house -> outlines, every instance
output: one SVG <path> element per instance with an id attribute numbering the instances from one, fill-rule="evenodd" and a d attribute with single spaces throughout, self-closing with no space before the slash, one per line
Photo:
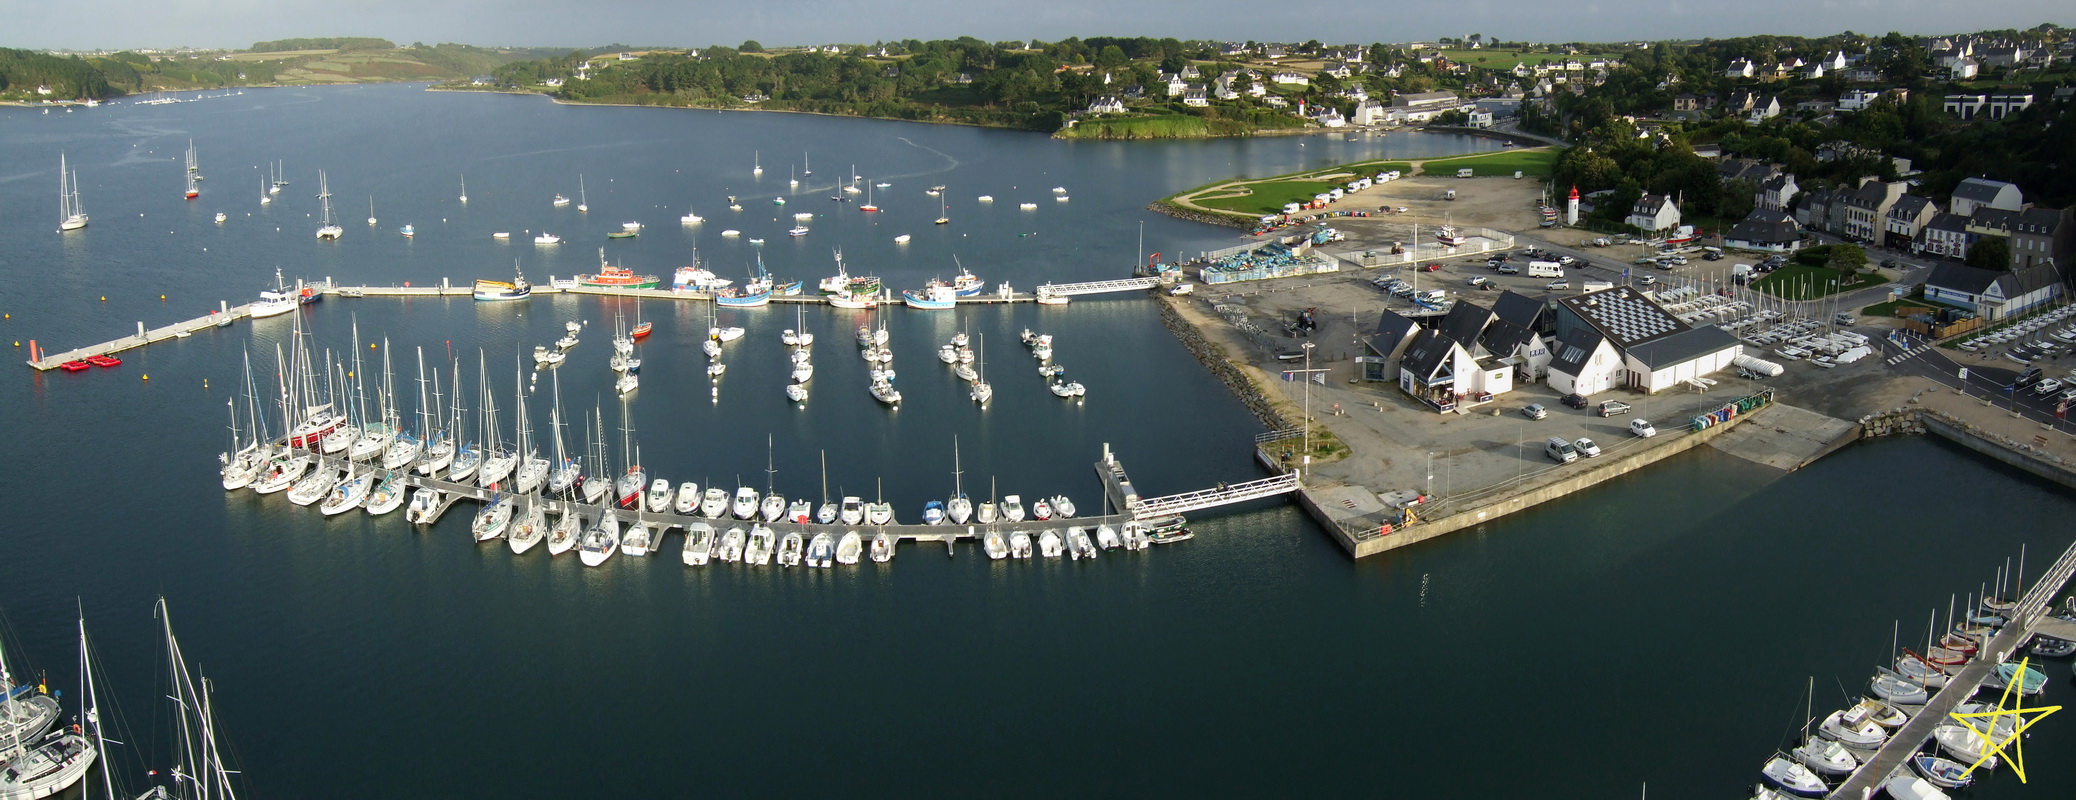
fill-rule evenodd
<path id="1" fill-rule="evenodd" d="M 1168 97 L 1175 98 L 1182 98 L 1190 88 L 1188 83 L 1182 79 L 1179 74 L 1165 74 L 1161 76 L 1161 86 Z"/>
<path id="2" fill-rule="evenodd" d="M 1806 230 L 1838 233 L 1844 230 L 1845 202 L 1854 189 L 1840 188 L 1805 191 L 1800 194 L 1794 214 L 1795 220 Z"/>
<path id="3" fill-rule="evenodd" d="M 1979 75 L 1980 66 L 1974 59 L 1963 57 L 1954 60 L 1947 66 L 1949 79 L 1957 82 L 1975 79 Z"/>
<path id="4" fill-rule="evenodd" d="M 1280 71 L 1273 74 L 1270 79 L 1273 84 L 1293 86 L 1309 86 L 1310 81 L 1309 77 L 1299 73 L 1288 71 Z"/>
<path id="5" fill-rule="evenodd" d="M 1748 90 L 1740 90 L 1729 93 L 1722 106 L 1725 111 L 1732 114 L 1742 114 L 1754 108 L 1758 103 L 1759 98 L 1757 94 Z"/>
<path id="6" fill-rule="evenodd" d="M 974 81 L 970 73 L 960 72 L 954 75 L 949 79 L 952 84 L 959 85 L 969 85 Z"/>
<path id="7" fill-rule="evenodd" d="M 1801 78 L 1808 80 L 1814 80 L 1823 78 L 1826 74 L 1826 67 L 1821 63 L 1815 63 L 1802 68 L 1798 73 Z"/>
<path id="8" fill-rule="evenodd" d="M 1728 78 L 1752 78 L 1755 73 L 1755 66 L 1749 59 L 1739 58 L 1730 62 L 1723 75 Z"/>
<path id="9" fill-rule="evenodd" d="M 1707 159 L 1716 160 L 1721 159 L 1723 155 L 1722 147 L 1718 144 L 1696 144 L 1690 146 L 1691 151 L 1697 156 Z"/>
<path id="10" fill-rule="evenodd" d="M 1199 107 L 1207 107 L 1211 104 L 1204 89 L 1190 89 L 1185 91 L 1182 97 L 1182 101 L 1186 106 Z"/>
<path id="11" fill-rule="evenodd" d="M 1311 116 L 1312 120 L 1323 127 L 1332 128 L 1347 126 L 1347 119 L 1335 108 L 1326 106 L 1320 108 Z"/>
<path id="12" fill-rule="evenodd" d="M 1623 386 L 1649 393 L 1663 391 L 1729 367 L 1742 350 L 1742 344 L 1728 332 L 1714 325 L 1691 327 L 1642 292 L 1625 286 L 1560 299 L 1556 311 L 1557 356 L 1550 366 L 1551 388 L 1587 395 Z"/>
<path id="13" fill-rule="evenodd" d="M 1180 70 L 1178 74 L 1181 79 L 1192 81 L 1202 79 L 1202 74 L 1198 67 L 1194 65 L 1185 65 Z"/>
<path id="14" fill-rule="evenodd" d="M 1280 108 L 1288 106 L 1288 102 L 1282 95 L 1269 95 L 1262 99 L 1267 106 Z"/>
<path id="15" fill-rule="evenodd" d="M 2022 212 L 1986 207 L 1979 207 L 1968 216 L 1965 228 L 1968 234 L 1971 248 L 1985 237 L 2010 237 Z"/>
<path id="16" fill-rule="evenodd" d="M 1349 120 L 1350 124 L 1358 126 L 1372 126 L 1382 124 L 1386 118 L 1386 109 L 1382 104 L 1372 100 L 1366 100 L 1357 104 Z"/>
<path id="17" fill-rule="evenodd" d="M 1747 121 L 1751 124 L 1756 124 L 1778 116 L 1781 112 L 1781 106 L 1777 97 L 1769 97 L 1764 100 L 1756 102 L 1747 113 Z"/>
<path id="18" fill-rule="evenodd" d="M 1724 248 L 1776 253 L 1787 253 L 1799 249 L 1801 240 L 1801 228 L 1787 211 L 1779 209 L 1755 209 L 1749 216 L 1734 225 L 1724 236 Z"/>
<path id="19" fill-rule="evenodd" d="M 1942 212 L 1936 214 L 1921 230 L 1919 238 L 1913 244 L 1913 251 L 1922 254 L 1957 260 L 1964 259 L 1971 241 L 1966 229 L 1968 218 L 1959 214 Z"/>
<path id="20" fill-rule="evenodd" d="M 1780 172 L 1760 182 L 1754 194 L 1754 207 L 1761 210 L 1788 211 L 1791 207 L 1791 202 L 1799 190 L 1793 174 Z"/>
<path id="21" fill-rule="evenodd" d="M 565 80 L 559 77 L 547 78 L 543 83 L 545 87 L 552 88 L 560 87 L 565 85 Z"/>
<path id="22" fill-rule="evenodd" d="M 2025 207 L 2022 191 L 2015 185 L 2007 182 L 1972 177 L 1964 179 L 1958 183 L 1950 196 L 1949 211 L 1964 218 L 1970 216 L 1979 208 L 1985 207 L 2002 209 L 2015 212 Z"/>
<path id="23" fill-rule="evenodd" d="M 1680 224 L 1680 211 L 1671 196 L 1646 193 L 1640 197 L 1625 220 L 1627 224 L 1647 232 L 1654 233 L 1672 230 Z"/>
<path id="24" fill-rule="evenodd" d="M 1692 93 L 1682 93 L 1674 98 L 1673 105 L 1674 110 L 1684 112 L 1705 110 L 1709 105 L 1708 99 Z"/>
<path id="25" fill-rule="evenodd" d="M 1104 96 L 1092 101 L 1088 108 L 1086 113 L 1093 114 L 1118 113 L 1124 113 L 1126 109 L 1122 101 L 1114 96 Z"/>
<path id="26" fill-rule="evenodd" d="M 1884 246 L 1896 249 L 1907 249 L 1918 240 L 1921 231 L 1940 211 L 1939 207 L 1929 199 L 1912 195 L 1905 195 L 1898 198 L 1884 217 Z"/>
<path id="27" fill-rule="evenodd" d="M 1422 331 L 1418 323 L 1393 311 L 1385 310 L 1381 314 L 1374 334 L 1362 340 L 1366 355 L 1359 357 L 1364 380 L 1398 382 L 1402 356 L 1407 348 Z"/>
<path id="28" fill-rule="evenodd" d="M 1836 102 L 1836 110 L 1843 112 L 1849 112 L 1865 110 L 1870 107 L 1882 96 L 1882 92 L 1866 89 L 1852 89 L 1842 94 Z"/>
<path id="29" fill-rule="evenodd" d="M 1518 381 L 1531 382 L 1544 376 L 1553 357 L 1548 334 L 1553 325 L 1546 301 L 1509 290 L 1501 293 L 1493 305 L 1494 321 L 1480 334 L 1479 345 L 1501 363 L 1513 366 Z"/>
<path id="30" fill-rule="evenodd" d="M 628 52 L 620 52 L 617 57 L 620 62 L 629 62 L 638 60 L 638 57 Z"/>
<path id="31" fill-rule="evenodd" d="M 1370 99 L 1366 89 L 1360 85 L 1355 85 L 1341 90 L 1337 93 L 1339 97 L 1360 101 Z"/>
<path id="32" fill-rule="evenodd" d="M 486 86 L 491 85 L 496 81 L 491 75 L 478 75 L 470 77 L 470 84 L 474 86 Z"/>
<path id="33" fill-rule="evenodd" d="M 1845 219 L 1841 234 L 1848 239 L 1861 242 L 1878 242 L 1885 231 L 1887 213 L 1907 187 L 1901 182 L 1888 183 L 1868 177 L 1845 200 Z"/>
<path id="34" fill-rule="evenodd" d="M 2002 68 L 2006 69 L 2024 64 L 2030 55 L 2028 50 L 2021 46 L 1985 48 L 1977 53 L 1975 59 L 1983 68 L 1996 69 Z"/>
<path id="35" fill-rule="evenodd" d="M 1491 111 L 1482 109 L 1478 109 L 1467 112 L 1465 125 L 1470 128 L 1487 129 L 1493 127 L 1495 117 Z"/>
<path id="36" fill-rule="evenodd" d="M 2059 209 L 2032 207 L 2021 212 L 2010 234 L 2010 269 L 2015 272 L 2038 266 L 2060 268 L 2068 262 L 2072 241 L 2076 236 L 2076 223 L 2072 223 L 2072 208 Z"/>
<path id="37" fill-rule="evenodd" d="M 1762 183 L 1780 172 L 1781 166 L 1749 158 L 1731 158 L 1720 162 L 1717 167 L 1719 178 L 1725 182 L 1743 180 L 1758 184 Z"/>
<path id="38" fill-rule="evenodd" d="M 2001 119 L 2024 110 L 2033 104 L 2035 97 L 2032 93 L 2002 93 L 1993 95 L 1973 94 L 1946 95 L 1942 107 L 1946 113 L 1968 120 L 1983 116 L 1993 119 Z"/>
<path id="39" fill-rule="evenodd" d="M 2035 97 L 2032 93 L 2002 93 L 1987 96 L 1987 110 L 1991 119 L 2002 119 L 2007 116 L 2015 114 L 2029 107 L 2033 104 Z"/>
<path id="40" fill-rule="evenodd" d="M 1338 79 L 1347 79 L 1353 75 L 1352 70 L 1345 64 L 1337 64 L 1323 71 L 1324 73 Z"/>
<path id="41" fill-rule="evenodd" d="M 1848 64 L 1848 60 L 1844 53 L 1840 50 L 1835 52 L 1829 59 L 1818 61 L 1819 65 L 1824 66 L 1833 71 L 1841 70 L 1845 69 Z"/>
<path id="42" fill-rule="evenodd" d="M 1471 303 L 1458 301 L 1433 329 L 1423 330 L 1408 344 L 1400 361 L 1399 384 L 1402 391 L 1441 412 L 1454 411 L 1467 405 L 1485 402 L 1512 389 L 1513 365 L 1496 358 L 1479 344 L 1480 337 L 1495 318 L 1491 311 Z"/>
<path id="43" fill-rule="evenodd" d="M 2059 273 L 2052 266 L 2038 265 L 2011 271 L 1988 270 L 1957 263 L 1942 263 L 1935 266 L 1925 283 L 1925 299 L 1970 309 L 1990 322 L 2020 315 L 2053 302 L 2063 294 Z"/>

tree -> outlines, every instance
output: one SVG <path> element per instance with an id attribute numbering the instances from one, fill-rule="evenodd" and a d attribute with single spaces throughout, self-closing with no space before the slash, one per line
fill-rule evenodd
<path id="1" fill-rule="evenodd" d="M 757 40 L 745 40 L 738 49 L 741 53 L 760 53 L 765 50 Z"/>
<path id="2" fill-rule="evenodd" d="M 1988 236 L 1979 240 L 1970 247 L 1965 259 L 1967 265 L 1985 269 L 2000 271 L 2009 270 L 2010 250 L 2008 238 L 2000 236 Z"/>
<path id="3" fill-rule="evenodd" d="M 1116 45 L 1106 45 L 1098 53 L 1094 61 L 1097 67 L 1105 69 L 1112 69 L 1123 66 L 1128 63 L 1128 59 L 1122 49 Z"/>
<path id="4" fill-rule="evenodd" d="M 1849 280 L 1867 266 L 1867 258 L 1864 250 L 1860 245 L 1846 244 L 1838 244 L 1831 247 L 1825 265 L 1838 271 Z"/>

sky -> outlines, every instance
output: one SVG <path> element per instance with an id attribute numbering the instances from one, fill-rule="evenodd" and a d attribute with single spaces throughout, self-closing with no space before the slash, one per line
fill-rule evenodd
<path id="1" fill-rule="evenodd" d="M 1714 0 L 1461 0 L 1414 3 L 1392 0 L 1308 4 L 1259 0 L 1196 0 L 1156 3 L 1136 0 L 431 0 L 0 0 L 0 46 L 57 49 L 106 49 L 168 47 L 244 48 L 256 41 L 294 37 L 373 36 L 403 44 L 451 42 L 489 46 L 676 46 L 735 45 L 752 38 L 768 46 L 973 36 L 989 41 L 1107 35 L 1245 41 L 1401 42 L 1480 33 L 1492 38 L 1551 42 L 1718 38 L 1757 34 L 1822 35 L 1846 30 L 1878 34 L 1893 30 L 1921 34 L 2032 27 L 2044 22 L 2076 26 L 2076 4 L 2063 0 Z"/>

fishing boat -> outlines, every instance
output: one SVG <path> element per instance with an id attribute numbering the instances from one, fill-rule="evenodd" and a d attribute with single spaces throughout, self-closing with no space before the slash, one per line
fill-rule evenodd
<path id="1" fill-rule="evenodd" d="M 1826 737 L 1857 749 L 1876 749 L 1888 738 L 1887 732 L 1869 719 L 1865 709 L 1853 708 L 1834 712 L 1825 718 L 1819 726 L 1820 733 Z"/>
<path id="2" fill-rule="evenodd" d="M 817 532 L 807 547 L 806 562 L 808 566 L 816 568 L 826 568 L 831 567 L 834 547 L 834 540 L 828 532 Z"/>
<path id="3" fill-rule="evenodd" d="M 558 245 L 563 239 L 558 235 L 545 232 L 535 236 L 533 240 L 536 245 Z"/>
<path id="4" fill-rule="evenodd" d="M 679 515 L 689 515 L 697 509 L 700 497 L 699 488 L 696 483 L 688 481 L 680 484 L 676 492 L 672 505 L 673 512 Z"/>
<path id="5" fill-rule="evenodd" d="M 516 505 L 514 494 L 501 492 L 494 495 L 490 501 L 480 510 L 471 525 L 472 534 L 477 542 L 486 541 L 504 536 L 510 525 Z"/>
<path id="6" fill-rule="evenodd" d="M 1829 786 L 1806 766 L 1777 753 L 1762 766 L 1761 774 L 1770 783 L 1798 796 L 1818 797 L 1829 792 Z"/>
<path id="7" fill-rule="evenodd" d="M 940 310 L 956 308 L 958 293 L 948 284 L 937 281 L 932 281 L 920 290 L 904 290 L 903 295 L 905 304 L 911 308 L 927 310 Z"/>
<path id="8" fill-rule="evenodd" d="M 666 480 L 658 477 L 650 483 L 646 497 L 646 509 L 653 513 L 660 513 L 670 508 L 673 495 L 672 485 Z"/>
<path id="9" fill-rule="evenodd" d="M 1000 532 L 991 528 L 983 536 L 983 549 L 990 560 L 1001 560 L 1009 557 L 1009 548 L 1004 538 Z"/>
<path id="10" fill-rule="evenodd" d="M 772 293 L 768 288 L 761 291 L 750 292 L 747 287 L 726 288 L 715 293 L 714 302 L 717 306 L 736 308 L 752 308 L 765 306 L 769 303 Z"/>
<path id="11" fill-rule="evenodd" d="M 1038 538 L 1039 549 L 1042 556 L 1049 559 L 1060 557 L 1064 552 L 1064 541 L 1057 529 L 1045 529 Z"/>
<path id="12" fill-rule="evenodd" d="M 339 239 L 343 234 L 343 228 L 333 220 L 326 174 L 320 170 L 321 225 L 316 232 L 316 239 L 330 241 Z"/>
<path id="13" fill-rule="evenodd" d="M 1033 556 L 1034 552 L 1032 539 L 1028 532 L 1019 530 L 1011 533 L 1009 540 L 1009 554 L 1012 559 L 1028 559 Z"/>
<path id="14" fill-rule="evenodd" d="M 1080 527 L 1070 527 L 1067 532 L 1068 548 L 1073 559 L 1078 560 L 1085 558 L 1094 559 L 1097 555 L 1097 551 L 1086 530 Z"/>
<path id="15" fill-rule="evenodd" d="M 874 534 L 870 544 L 869 557 L 876 563 L 885 563 L 891 560 L 895 551 L 895 539 L 890 535 L 882 531 Z"/>
<path id="16" fill-rule="evenodd" d="M 627 527 L 620 542 L 620 552 L 630 557 L 646 557 L 653 541 L 653 531 L 650 525 L 637 517 Z"/>
<path id="17" fill-rule="evenodd" d="M 579 546 L 580 560 L 586 567 L 595 567 L 601 565 L 619 550 L 620 542 L 620 533 L 616 510 L 606 510 L 594 525 L 585 531 Z"/>
<path id="18" fill-rule="evenodd" d="M 660 282 L 660 277 L 653 275 L 637 275 L 631 270 L 609 264 L 606 259 L 604 249 L 599 248 L 600 268 L 595 274 L 581 274 L 577 276 L 578 285 L 587 287 L 633 289 L 646 289 L 655 288 Z"/>
<path id="19" fill-rule="evenodd" d="M 540 503 L 536 502 L 529 502 L 517 514 L 507 533 L 506 540 L 513 554 L 523 554 L 542 541 L 549 531 L 546 515 Z"/>
<path id="20" fill-rule="evenodd" d="M 757 490 L 747 486 L 739 486 L 730 505 L 730 512 L 735 518 L 747 520 L 757 514 L 759 496 Z"/>
<path id="21" fill-rule="evenodd" d="M 1993 769 L 2000 762 L 1981 731 L 1960 725 L 1941 725 L 1934 729 L 1932 736 L 1942 750 L 1959 762 Z"/>
<path id="22" fill-rule="evenodd" d="M 727 516 L 729 504 L 729 496 L 726 491 L 716 486 L 709 485 L 703 494 L 699 510 L 702 515 L 709 518 L 721 518 Z"/>
<path id="23" fill-rule="evenodd" d="M 786 534 L 781 540 L 776 558 L 781 567 L 791 567 L 800 565 L 805 551 L 805 538 L 801 532 L 795 531 Z"/>
<path id="24" fill-rule="evenodd" d="M 89 219 L 80 203 L 78 179 L 76 175 L 68 171 L 64 154 L 61 152 L 59 231 L 70 231 L 82 229 L 88 226 Z"/>
<path id="25" fill-rule="evenodd" d="M 1004 519 L 1010 522 L 1022 522 L 1025 518 L 1026 514 L 1019 495 L 1012 494 L 1003 497 L 1002 514 Z"/>
<path id="26" fill-rule="evenodd" d="M 518 270 L 515 261 L 515 277 L 511 282 L 483 279 L 477 279 L 474 284 L 472 294 L 474 301 L 495 301 L 520 300 L 528 298 L 532 291 L 532 287 Z"/>
<path id="27" fill-rule="evenodd" d="M 693 522 L 686 526 L 682 557 L 684 564 L 688 566 L 699 566 L 707 564 L 711 557 L 716 535 L 712 526 L 704 522 Z"/>

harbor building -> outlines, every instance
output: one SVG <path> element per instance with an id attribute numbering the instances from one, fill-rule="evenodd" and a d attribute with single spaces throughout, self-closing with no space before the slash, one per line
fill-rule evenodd
<path id="1" fill-rule="evenodd" d="M 1681 385 L 1730 367 L 1743 346 L 1732 334 L 1715 325 L 1689 326 L 1642 292 L 1625 286 L 1560 299 L 1555 310 L 1556 355 L 1549 369 L 1551 387 L 1584 395 L 1619 387 L 1655 393 Z"/>

